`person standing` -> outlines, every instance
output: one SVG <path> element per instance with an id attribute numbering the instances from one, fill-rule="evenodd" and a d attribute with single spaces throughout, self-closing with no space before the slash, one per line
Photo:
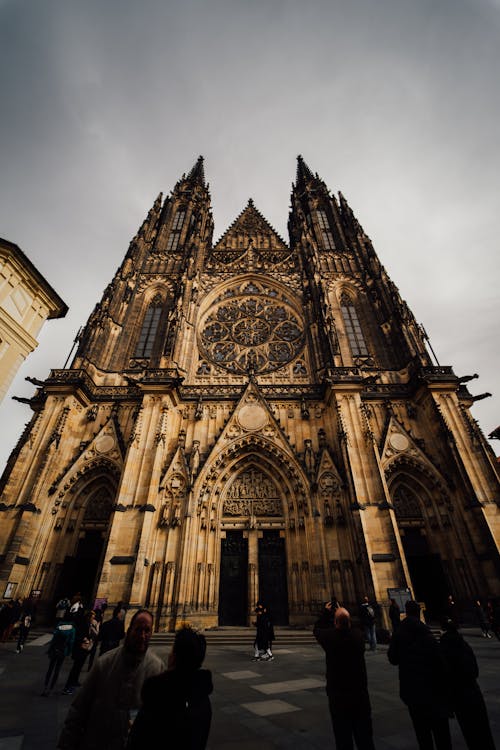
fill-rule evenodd
<path id="1" fill-rule="evenodd" d="M 360 608 L 360 617 L 365 633 L 365 639 L 369 646 L 370 651 L 376 651 L 377 642 L 376 637 L 376 626 L 375 607 L 370 602 L 368 596 L 365 596 Z"/>
<path id="2" fill-rule="evenodd" d="M 49 665 L 44 682 L 44 688 L 41 695 L 47 697 L 54 688 L 56 683 L 63 663 L 65 658 L 72 653 L 75 637 L 75 628 L 73 622 L 64 618 L 57 625 L 48 648 Z"/>
<path id="3" fill-rule="evenodd" d="M 452 714 L 451 699 L 449 692 L 447 669 L 440 648 L 431 631 L 420 619 L 420 607 L 416 601 L 410 600 L 405 605 L 406 616 L 397 632 L 392 635 L 388 651 L 389 663 L 399 666 L 400 698 L 407 705 L 420 750 L 432 750 L 434 743 L 437 750 L 452 750 L 449 723 L 449 718 Z"/>
<path id="4" fill-rule="evenodd" d="M 99 639 L 101 643 L 100 650 L 100 655 L 104 654 L 108 651 L 116 648 L 120 645 L 120 641 L 124 638 L 125 634 L 124 620 L 125 616 L 125 608 L 120 601 L 117 606 L 114 608 L 112 618 L 101 624 L 99 635 Z"/>
<path id="5" fill-rule="evenodd" d="M 469 750 L 495 750 L 495 744 L 493 739 L 486 707 L 482 693 L 477 681 L 479 673 L 477 662 L 473 650 L 458 631 L 455 624 L 447 618 L 442 624 L 444 631 L 440 639 L 440 645 L 442 653 L 448 668 L 453 709 L 466 743 Z"/>
<path id="6" fill-rule="evenodd" d="M 326 603 L 324 610 L 314 627 L 313 634 L 326 653 L 326 689 L 337 750 L 353 750 L 353 737 L 358 750 L 374 750 L 371 710 L 371 706 L 368 693 L 364 638 L 361 632 L 352 628 L 349 612 L 340 606 L 333 615 L 332 601 Z"/>
<path id="7" fill-rule="evenodd" d="M 401 613 L 400 608 L 395 599 L 391 598 L 390 601 L 391 603 L 389 609 L 389 618 L 391 622 L 392 630 L 393 633 L 397 632 L 401 624 Z"/>
<path id="8" fill-rule="evenodd" d="M 177 631 L 171 653 L 169 657 L 167 671 L 146 680 L 142 690 L 142 706 L 131 728 L 126 750 L 142 750 L 146 748 L 160 747 L 164 745 L 167 732 L 167 746 L 178 748 L 184 747 L 190 750 L 205 750 L 210 729 L 212 710 L 209 696 L 213 690 L 211 671 L 201 668 L 206 652 L 206 638 L 187 626 Z"/>
<path id="9" fill-rule="evenodd" d="M 131 619 L 123 646 L 114 649 L 97 659 L 92 669 L 69 709 L 57 745 L 57 750 L 125 750 L 132 712 L 137 712 L 140 706 L 142 685 L 146 679 L 164 671 L 166 665 L 148 649 L 153 627 L 153 616 L 148 610 L 138 610 Z"/>

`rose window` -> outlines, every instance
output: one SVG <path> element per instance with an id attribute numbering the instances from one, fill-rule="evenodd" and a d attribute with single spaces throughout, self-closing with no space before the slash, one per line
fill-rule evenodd
<path id="1" fill-rule="evenodd" d="M 261 290 L 252 284 L 241 290 L 225 294 L 224 299 L 215 303 L 201 321 L 200 332 L 200 348 L 205 358 L 232 372 L 252 372 L 265 373 L 278 369 L 291 361 L 302 351 L 304 344 L 304 328 L 301 320 L 286 299 L 280 300 L 276 294 L 271 296 L 268 289 Z"/>

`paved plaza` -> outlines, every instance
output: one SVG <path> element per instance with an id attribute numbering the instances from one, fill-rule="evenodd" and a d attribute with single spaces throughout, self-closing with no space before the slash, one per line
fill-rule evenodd
<path id="1" fill-rule="evenodd" d="M 208 746 L 209 750 L 271 750 L 277 748 L 292 750 L 322 750 L 335 748 L 324 688 L 324 658 L 322 650 L 313 641 L 301 645 L 280 647 L 278 640 L 275 645 L 275 660 L 269 663 L 251 662 L 252 648 L 239 645 L 209 645 L 205 666 L 212 670 L 214 679 L 213 720 Z M 46 652 L 50 634 L 36 633 L 20 655 L 16 654 L 15 642 L 0 645 L 0 750 L 48 750 L 56 747 L 57 737 L 72 697 L 59 694 L 71 665 L 68 658 L 60 675 L 57 693 L 47 698 L 41 697 L 42 683 L 48 662 Z M 387 662 L 387 646 L 380 646 L 378 652 L 366 654 L 373 713 L 376 750 L 409 750 L 417 747 L 407 712 L 399 699 L 397 669 Z M 480 667 L 480 682 L 487 705 L 496 742 L 500 749 L 500 641 L 482 639 L 477 629 L 464 630 L 464 635 L 475 651 Z M 454 749 L 466 748 L 455 720 L 451 722 Z M 165 660 L 167 653 L 167 646 L 153 643 L 152 649 Z"/>

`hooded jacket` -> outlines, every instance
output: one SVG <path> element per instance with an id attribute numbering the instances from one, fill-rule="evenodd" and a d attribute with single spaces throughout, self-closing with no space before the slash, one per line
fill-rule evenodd
<path id="1" fill-rule="evenodd" d="M 399 666 L 400 696 L 405 705 L 427 709 L 434 714 L 446 717 L 452 715 L 451 702 L 449 693 L 447 669 L 438 643 L 427 626 L 415 617 L 407 616 L 402 622 L 400 628 L 392 636 L 388 651 L 388 658 L 391 664 Z"/>
<path id="2" fill-rule="evenodd" d="M 175 668 L 149 679 L 144 685 L 142 693 L 143 705 L 137 716 L 130 733 L 127 750 L 142 750 L 146 748 L 160 747 L 185 748 L 185 750 L 203 750 L 206 746 L 210 728 L 212 712 L 209 696 L 213 690 L 211 671 L 205 669 L 181 670 Z"/>

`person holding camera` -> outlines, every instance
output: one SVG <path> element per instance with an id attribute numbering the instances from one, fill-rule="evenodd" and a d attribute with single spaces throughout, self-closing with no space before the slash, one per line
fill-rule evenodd
<path id="1" fill-rule="evenodd" d="M 313 634 L 326 653 L 326 689 L 337 750 L 352 750 L 354 741 L 358 750 L 374 750 L 373 733 L 371 715 L 371 706 L 368 691 L 364 640 L 362 631 L 352 628 L 350 614 L 345 608 L 338 607 L 334 610 L 335 602 L 330 601 L 325 604 L 324 611 L 314 626 Z"/>

